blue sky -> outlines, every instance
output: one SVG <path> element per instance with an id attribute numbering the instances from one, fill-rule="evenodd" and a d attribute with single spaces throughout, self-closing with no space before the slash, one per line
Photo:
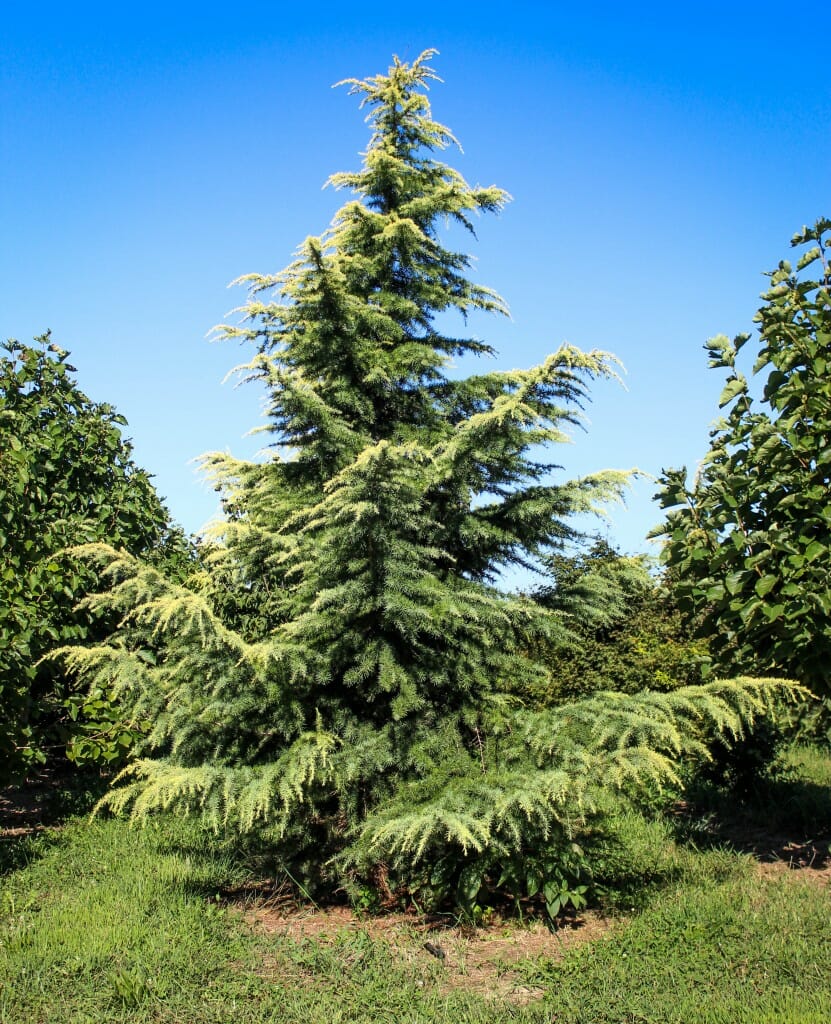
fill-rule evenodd
<path id="1" fill-rule="evenodd" d="M 92 398 L 113 403 L 127 418 L 137 461 L 152 472 L 176 519 L 196 531 L 216 509 L 216 496 L 199 481 L 189 460 L 212 448 L 252 455 L 259 445 L 244 433 L 260 422 L 258 394 L 221 381 L 247 352 L 205 338 L 245 296 L 225 286 L 243 272 L 280 270 L 306 235 L 322 233 L 343 196 L 320 187 L 331 172 L 356 168 L 368 135 L 354 97 L 329 87 L 341 78 L 383 72 L 393 52 L 408 60 L 429 46 L 441 51 L 434 64 L 445 82 L 431 92 L 434 115 L 457 133 L 465 152 L 448 158 L 472 183 L 500 185 L 515 197 L 501 217 L 484 219 L 467 246 L 476 259 L 476 280 L 497 289 L 510 302 L 512 321 L 474 320 L 471 330 L 500 349 L 494 367 L 528 366 L 563 342 L 615 352 L 627 368 L 626 389 L 607 382 L 595 388 L 588 431 L 557 455 L 569 474 L 635 466 L 656 476 L 664 466 L 694 465 L 704 452 L 723 378 L 707 368 L 702 345 L 712 334 L 750 330 L 766 271 L 787 255 L 792 232 L 831 210 L 831 83 L 815 35 L 822 25 L 770 3 L 668 5 L 421 3 L 419 7 L 253 4 L 4 5 L 0 56 L 0 334 L 26 340 L 50 327 L 55 341 L 71 351 L 81 385 Z M 613 511 L 606 531 L 625 551 L 648 550 L 645 534 L 660 518 L 648 480 L 634 486 L 626 509 Z"/>

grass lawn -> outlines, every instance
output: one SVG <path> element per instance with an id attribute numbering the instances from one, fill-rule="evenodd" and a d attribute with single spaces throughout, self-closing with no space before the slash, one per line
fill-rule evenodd
<path id="1" fill-rule="evenodd" d="M 831 1019 L 831 888 L 827 846 L 831 800 L 831 759 L 811 750 L 794 755 L 794 779 L 776 785 L 774 802 L 744 819 L 699 818 L 686 821 L 687 841 L 679 841 L 677 825 L 623 814 L 616 824 L 617 837 L 597 852 L 599 876 L 606 886 L 602 909 L 553 935 L 541 927 L 497 922 L 471 933 L 452 921 L 425 922 L 412 915 L 362 919 L 346 910 L 291 909 L 274 896 L 265 900 L 230 844 L 211 840 L 194 824 L 165 820 L 138 831 L 119 821 L 74 819 L 36 835 L 6 835 L 0 848 L 5 869 L 0 888 L 0 1022 L 207 1022 L 454 1022 L 581 1022 L 677 1022 L 681 1024 L 824 1024 Z M 787 825 L 798 818 L 802 829 L 788 840 Z M 431 956 L 426 941 L 444 956 Z"/>

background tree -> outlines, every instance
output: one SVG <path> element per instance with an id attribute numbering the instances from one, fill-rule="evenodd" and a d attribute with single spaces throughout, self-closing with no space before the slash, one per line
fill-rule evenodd
<path id="1" fill-rule="evenodd" d="M 185 555 L 184 539 L 171 528 L 169 514 L 160 501 L 147 474 L 132 462 L 130 446 L 119 430 L 126 422 L 110 405 L 91 402 L 77 387 L 67 354 L 42 336 L 34 347 L 8 340 L 0 351 L 0 663 L 0 777 L 44 761 L 48 751 L 69 742 L 72 755 L 81 760 L 123 753 L 130 741 L 130 730 L 122 725 L 105 691 L 73 696 L 57 666 L 39 662 L 43 654 L 56 644 L 88 637 L 93 624 L 88 615 L 76 613 L 74 603 L 95 582 L 89 568 L 66 559 L 61 553 L 67 545 L 104 539 L 152 561 Z"/>
<path id="2" fill-rule="evenodd" d="M 353 193 L 323 237 L 306 239 L 295 262 L 277 276 L 252 275 L 243 325 L 222 328 L 223 335 L 252 341 L 257 351 L 246 371 L 266 386 L 273 457 L 255 465 L 212 454 L 205 461 L 225 499 L 226 514 L 206 560 L 210 570 L 199 593 L 172 585 L 156 570 L 100 544 L 82 551 L 111 584 L 87 606 L 118 611 L 124 624 L 108 644 L 65 651 L 68 664 L 93 685 L 114 685 L 153 726 L 145 756 L 130 767 L 106 803 L 140 817 L 170 807 L 243 830 L 266 828 L 289 871 L 307 886 L 342 886 L 353 871 L 383 887 L 395 879 L 471 906 L 487 884 L 544 892 L 550 909 L 559 907 L 561 874 L 576 857 L 569 836 L 598 785 L 666 780 L 681 749 L 701 749 L 702 721 L 733 731 L 769 705 L 777 685 L 745 682 L 619 699 L 614 693 L 564 710 L 532 711 L 524 697 L 549 679 L 549 667 L 527 653 L 563 628 L 562 617 L 526 597 L 504 593 L 493 585 L 501 567 L 530 564 L 575 533 L 570 518 L 620 494 L 628 474 L 611 470 L 573 481 L 557 479 L 537 454 L 577 422 L 592 379 L 614 373 L 611 356 L 563 347 L 535 368 L 454 379 L 448 372 L 452 355 L 491 352 L 483 341 L 443 333 L 448 313 L 504 312 L 501 298 L 465 277 L 469 257 L 444 247 L 438 229 L 449 220 L 472 230 L 472 215 L 501 209 L 507 196 L 496 187 L 473 187 L 436 156 L 456 140 L 431 115 L 425 91 L 434 76 L 428 50 L 410 65 L 396 60 L 387 74 L 349 82 L 367 109 L 372 132 L 361 170 L 330 179 Z"/>
<path id="3" fill-rule="evenodd" d="M 662 478 L 661 504 L 671 510 L 657 534 L 665 537 L 664 560 L 672 570 L 679 602 L 702 633 L 708 635 L 720 670 L 780 673 L 797 679 L 827 699 L 831 658 L 831 302 L 829 295 L 831 280 L 827 255 L 831 222 L 823 219 L 795 234 L 791 245 L 804 248 L 795 269 L 785 260 L 769 276 L 771 285 L 754 320 L 759 324 L 760 347 L 753 371 L 764 376 L 761 409 L 756 408 L 745 377 L 736 367 L 736 356 L 751 338 L 745 333 L 731 341 L 720 335 L 707 343 L 711 366 L 730 371 L 719 403 L 730 411 L 714 425 L 710 449 L 691 487 L 684 469 L 667 471 Z"/>
<path id="4" fill-rule="evenodd" d="M 632 694 L 645 689 L 669 689 L 703 682 L 709 673 L 709 657 L 705 641 L 693 639 L 682 618 L 667 574 L 652 575 L 648 556 L 623 556 L 604 539 L 598 539 L 575 554 L 556 552 L 543 560 L 550 582 L 536 591 L 533 597 L 549 609 L 563 613 L 568 628 L 544 655 L 551 669 L 552 691 L 539 696 L 546 703 L 603 690 L 617 690 Z"/>

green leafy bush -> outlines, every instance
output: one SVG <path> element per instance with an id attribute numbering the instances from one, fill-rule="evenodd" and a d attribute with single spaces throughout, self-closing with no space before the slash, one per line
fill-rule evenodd
<path id="1" fill-rule="evenodd" d="M 0 607 L 0 778 L 45 761 L 48 751 L 68 745 L 74 760 L 114 762 L 136 730 L 136 726 L 121 726 L 106 683 L 93 695 L 76 695 L 57 666 L 41 660 L 46 651 L 59 644 L 102 635 L 107 623 L 75 609 L 76 600 L 97 581 L 89 567 L 62 554 L 67 545 L 104 540 L 154 561 L 184 564 L 188 551 L 182 536 L 170 527 L 169 514 L 156 495 L 149 476 L 132 462 L 130 445 L 120 435 L 125 422 L 110 405 L 91 402 L 76 386 L 66 352 L 51 343 L 47 334 L 33 347 L 9 340 L 0 349 Z M 97 738 L 93 747 L 88 734 L 90 723 Z"/>
<path id="2" fill-rule="evenodd" d="M 730 340 L 720 335 L 707 343 L 711 366 L 730 371 L 719 405 L 729 410 L 714 426 L 710 448 L 695 480 L 689 485 L 685 469 L 665 471 L 659 498 L 669 514 L 656 533 L 665 537 L 664 560 L 671 569 L 675 592 L 684 613 L 707 635 L 719 671 L 782 674 L 799 680 L 821 698 L 831 695 L 831 514 L 828 501 L 831 474 L 831 271 L 827 258 L 831 221 L 823 219 L 795 234 L 792 245 L 803 249 L 795 268 L 784 259 L 770 275 L 770 288 L 763 294 L 764 304 L 756 315 L 761 342 L 752 372 L 765 374 L 758 411 L 745 377 L 737 368 L 737 356 L 751 338 L 747 333 Z"/>
<path id="3" fill-rule="evenodd" d="M 653 577 L 647 556 L 623 556 L 604 540 L 597 540 L 574 555 L 557 552 L 543 560 L 549 581 L 534 593 L 535 600 L 563 616 L 568 628 L 542 655 L 551 667 L 552 690 L 537 695 L 542 702 L 570 699 L 580 695 L 613 688 L 631 694 L 644 689 L 667 689 L 704 682 L 709 673 L 710 661 L 705 640 L 693 639 L 683 620 L 667 576 Z"/>

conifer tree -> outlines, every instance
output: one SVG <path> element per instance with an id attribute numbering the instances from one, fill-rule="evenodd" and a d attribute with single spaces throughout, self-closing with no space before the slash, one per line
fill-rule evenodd
<path id="1" fill-rule="evenodd" d="M 89 602 L 122 609 L 123 627 L 107 646 L 63 652 L 77 673 L 113 682 L 154 725 L 145 757 L 135 762 L 108 798 L 108 806 L 142 817 L 164 807 L 199 813 L 217 826 L 269 829 L 285 861 L 310 884 L 359 872 L 422 881 L 469 904 L 488 877 L 537 862 L 542 886 L 598 782 L 666 781 L 681 750 L 701 747 L 703 722 L 733 732 L 770 704 L 778 684 L 746 682 L 623 699 L 613 695 L 546 712 L 526 711 L 522 695 L 543 685 L 549 669 L 528 654 L 563 628 L 561 615 L 494 587 L 500 568 L 529 565 L 576 533 L 570 519 L 620 495 L 628 474 L 610 470 L 572 481 L 558 480 L 536 452 L 561 441 L 577 422 L 592 380 L 615 373 L 612 356 L 565 346 L 532 369 L 453 378 L 452 356 L 491 353 L 487 343 L 445 333 L 446 313 L 506 312 L 502 298 L 466 277 L 469 257 L 444 247 L 439 229 L 448 220 L 472 231 L 476 214 L 500 211 L 508 196 L 496 187 L 473 187 L 438 157 L 456 140 L 431 114 L 425 91 L 435 77 L 428 50 L 409 65 L 396 59 L 387 74 L 348 83 L 367 111 L 372 134 L 360 171 L 333 175 L 331 184 L 352 194 L 322 237 L 307 238 L 287 270 L 273 276 L 251 275 L 242 324 L 219 330 L 256 348 L 244 371 L 265 385 L 272 457 L 258 464 L 210 454 L 204 464 L 223 494 L 225 514 L 208 557 L 209 571 L 199 592 L 178 588 L 129 556 L 98 545 L 84 549 L 112 584 Z"/>

